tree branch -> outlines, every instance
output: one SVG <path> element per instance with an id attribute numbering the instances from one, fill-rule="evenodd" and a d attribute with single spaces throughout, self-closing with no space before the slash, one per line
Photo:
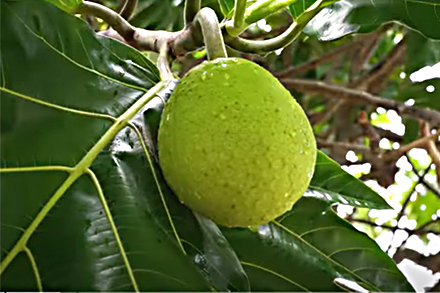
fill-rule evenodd
<path id="1" fill-rule="evenodd" d="M 288 76 L 302 74 L 307 72 L 315 68 L 324 63 L 331 61 L 338 58 L 347 52 L 353 50 L 358 47 L 359 47 L 360 43 L 358 40 L 347 45 L 343 46 L 309 62 L 298 66 L 293 66 L 286 69 L 275 74 L 276 77 L 281 78 Z"/>
<path id="2" fill-rule="evenodd" d="M 405 258 L 413 261 L 418 264 L 423 266 L 429 269 L 434 273 L 440 272 L 440 254 L 425 256 L 414 250 L 407 248 L 402 250 L 401 250 L 396 253 L 393 258 L 394 259 L 396 263 L 400 263 Z"/>
<path id="3" fill-rule="evenodd" d="M 401 102 L 375 96 L 366 92 L 347 88 L 346 87 L 318 81 L 303 79 L 283 79 L 279 80 L 288 88 L 292 88 L 300 92 L 313 93 L 319 94 L 320 96 L 328 98 L 341 99 L 349 99 L 358 104 L 366 104 L 378 107 L 382 107 L 388 109 L 395 109 L 399 114 L 417 119 L 422 119 L 437 127 L 440 126 L 440 112 L 431 109 L 408 106 Z"/>
<path id="4" fill-rule="evenodd" d="M 437 140 L 440 134 L 438 133 L 434 133 L 436 134 L 430 134 L 427 136 L 418 139 L 406 145 L 401 146 L 399 149 L 393 150 L 388 152 L 388 156 L 390 160 L 394 160 L 399 158 L 409 151 L 414 148 L 425 148 L 426 144 L 435 140 Z"/>
<path id="5" fill-rule="evenodd" d="M 393 47 L 389 54 L 378 63 L 369 73 L 355 81 L 353 84 L 353 87 L 364 89 L 370 92 L 377 92 L 380 86 L 379 85 L 386 81 L 389 75 L 391 74 L 395 67 L 399 65 L 404 61 L 406 52 L 407 44 L 407 39 L 405 36 L 397 45 Z"/>
<path id="6" fill-rule="evenodd" d="M 184 13 L 184 21 L 185 25 L 187 25 L 192 22 L 197 14 L 201 8 L 201 0 L 185 0 Z"/>
<path id="7" fill-rule="evenodd" d="M 225 36 L 225 40 L 226 44 L 232 48 L 245 53 L 265 54 L 282 48 L 290 44 L 296 39 L 303 29 L 312 18 L 323 9 L 325 0 L 317 1 L 298 17 L 296 21 L 284 32 L 278 36 L 268 40 L 248 40 L 238 37 L 232 37 L 227 34 L 227 30 L 224 29 Z"/>
<path id="8" fill-rule="evenodd" d="M 383 32 L 386 32 L 382 29 L 383 30 L 378 30 L 371 33 L 369 37 L 364 39 L 361 46 L 359 48 L 352 56 L 352 59 L 350 71 L 350 87 L 353 87 L 352 82 L 353 77 L 357 75 L 360 72 L 371 57 L 371 56 L 375 51 L 377 47 L 378 43 Z"/>
<path id="9" fill-rule="evenodd" d="M 122 8 L 120 13 L 119 13 L 124 19 L 129 20 L 136 8 L 138 3 L 138 0 L 126 0 Z"/>
<path id="10" fill-rule="evenodd" d="M 419 176 L 418 181 L 414 184 L 404 202 L 401 209 L 398 214 L 396 219 L 397 223 L 396 227 L 392 230 L 393 235 L 389 245 L 386 251 L 388 253 L 392 246 L 392 243 L 394 239 L 396 230 L 399 229 L 398 225 L 405 212 L 405 210 L 411 199 L 412 195 L 415 191 L 417 185 L 421 183 L 422 183 L 422 179 L 428 172 L 430 168 L 429 166 L 423 171 L 423 175 Z"/>
<path id="11" fill-rule="evenodd" d="M 323 140 L 318 138 L 317 140 L 317 144 L 319 148 L 338 149 L 342 149 L 347 151 L 351 150 L 358 153 L 363 154 L 371 154 L 371 150 L 369 148 L 362 145 L 343 142 L 331 142 Z"/>
<path id="12" fill-rule="evenodd" d="M 428 140 L 425 146 L 424 146 L 432 160 L 432 161 L 435 166 L 437 178 L 437 182 L 439 182 L 440 184 L 440 154 L 438 149 L 434 141 L 432 140 Z M 431 129 L 429 123 L 423 122 L 421 122 L 420 128 L 423 137 L 429 137 L 431 134 Z"/>
<path id="13" fill-rule="evenodd" d="M 414 172 L 419 179 L 425 187 L 435 194 L 440 200 L 440 191 L 430 185 L 424 178 L 419 175 L 417 170 L 415 166 L 410 158 L 406 153 L 405 155 L 408 161 L 411 165 L 414 171 Z"/>
<path id="14" fill-rule="evenodd" d="M 107 7 L 93 2 L 88 1 L 84 1 L 78 8 L 77 13 L 84 14 L 91 14 L 98 17 L 102 19 L 121 35 L 126 41 L 133 39 L 134 34 L 136 30 L 136 28 L 132 26 L 120 15 L 116 12 Z"/>
<path id="15" fill-rule="evenodd" d="M 297 66 L 293 66 L 274 74 L 278 77 L 282 78 L 287 76 L 298 75 L 305 73 L 308 71 L 313 69 L 324 63 L 332 61 L 339 58 L 348 52 L 355 50 L 363 46 L 370 38 L 382 33 L 389 29 L 390 25 L 383 25 L 378 31 L 360 36 L 356 39 L 350 43 L 339 47 L 330 52 L 311 61 Z"/>
<path id="16" fill-rule="evenodd" d="M 389 230 L 401 230 L 406 232 L 410 235 L 424 235 L 430 233 L 436 234 L 439 232 L 437 231 L 426 229 L 426 225 L 424 225 L 419 228 L 412 230 L 414 229 L 404 228 L 400 228 L 396 226 L 392 226 L 384 224 L 379 224 L 363 219 L 353 218 L 349 220 L 352 221 L 360 223 L 369 225 L 375 227 L 377 227 Z"/>

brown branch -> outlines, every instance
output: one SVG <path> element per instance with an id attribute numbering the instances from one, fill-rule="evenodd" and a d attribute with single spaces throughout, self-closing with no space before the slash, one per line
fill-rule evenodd
<path id="1" fill-rule="evenodd" d="M 331 107 L 322 113 L 318 113 L 322 115 L 316 115 L 318 116 L 314 119 L 311 119 L 311 124 L 314 125 L 320 124 L 326 122 L 340 107 L 345 101 L 343 100 L 341 100 L 337 102 L 330 106 Z"/>
<path id="2" fill-rule="evenodd" d="M 358 121 L 361 127 L 362 127 L 363 133 L 369 139 L 370 143 L 370 147 L 373 153 L 377 153 L 379 150 L 379 143 L 381 139 L 381 138 L 369 121 L 366 111 L 362 110 L 359 113 L 358 117 Z"/>
<path id="3" fill-rule="evenodd" d="M 428 140 L 425 146 L 425 148 L 427 151 L 432 160 L 432 161 L 435 166 L 437 177 L 437 182 L 439 182 L 440 184 L 440 153 L 434 141 L 435 140 Z M 429 123 L 423 122 L 421 122 L 420 125 L 421 132 L 423 137 L 429 137 L 431 134 L 431 129 Z"/>
<path id="4" fill-rule="evenodd" d="M 359 223 L 366 224 L 371 226 L 385 229 L 390 230 L 401 230 L 407 232 L 410 236 L 413 235 L 424 235 L 429 233 L 436 234 L 438 233 L 438 231 L 426 229 L 426 225 L 424 225 L 416 229 L 402 228 L 400 228 L 396 226 L 392 226 L 384 224 L 379 224 L 363 219 L 355 218 L 350 219 L 350 221 L 353 221 Z M 433 224 L 430 221 L 429 224 Z"/>
<path id="5" fill-rule="evenodd" d="M 421 181 L 423 185 L 433 193 L 440 199 L 440 191 L 433 187 L 427 182 L 426 181 L 422 176 L 421 178 L 417 171 L 415 166 L 410 158 L 406 153 L 405 155 L 408 161 L 411 165 L 414 171 L 414 172 L 418 177 Z"/>
<path id="6" fill-rule="evenodd" d="M 440 218 L 436 218 L 435 220 L 431 220 L 425 223 L 415 230 L 416 231 L 421 231 L 423 230 L 430 225 L 435 223 L 440 222 Z M 433 231 L 432 233 L 436 234 L 438 233 Z M 431 232 L 430 230 L 429 232 Z"/>
<path id="7" fill-rule="evenodd" d="M 324 63 L 332 61 L 340 57 L 344 54 L 359 47 L 362 42 L 360 41 L 355 41 L 347 45 L 342 46 L 329 53 L 322 56 L 307 63 L 297 66 L 293 66 L 274 74 L 276 77 L 281 78 L 293 75 L 297 75 L 305 73 L 315 68 Z"/>
<path id="8" fill-rule="evenodd" d="M 135 34 L 136 28 L 134 27 L 116 12 L 111 9 L 99 4 L 92 2 L 88 1 L 84 1 L 77 9 L 77 13 L 84 14 L 91 14 L 102 19 L 121 35 L 125 40 L 131 40 Z"/>
<path id="9" fill-rule="evenodd" d="M 317 144 L 319 148 L 338 149 L 346 150 L 347 151 L 351 150 L 358 153 L 363 154 L 371 154 L 371 150 L 369 148 L 362 145 L 355 144 L 343 142 L 331 142 L 323 140 L 318 138 L 317 140 Z"/>
<path id="10" fill-rule="evenodd" d="M 352 54 L 352 61 L 350 73 L 350 87 L 356 87 L 353 84 L 353 78 L 358 75 L 359 72 L 361 72 L 364 66 L 368 61 L 371 57 L 376 49 L 381 36 L 382 32 L 377 31 L 370 34 L 371 36 L 365 40 L 360 48 Z"/>
<path id="11" fill-rule="evenodd" d="M 391 141 L 399 142 L 399 143 L 403 141 L 403 136 L 397 134 L 393 132 L 379 127 L 373 126 L 373 127 L 380 137 L 389 139 Z"/>
<path id="12" fill-rule="evenodd" d="M 425 148 L 426 144 L 432 142 L 435 144 L 433 140 L 437 140 L 440 134 L 440 133 L 436 133 L 434 134 L 430 134 L 427 136 L 418 139 L 406 145 L 401 146 L 399 149 L 390 151 L 387 153 L 387 157 L 391 160 L 400 158 L 402 156 L 409 151 L 414 148 Z"/>
<path id="13" fill-rule="evenodd" d="M 400 263 L 403 259 L 408 259 L 413 261 L 418 264 L 423 266 L 429 269 L 434 273 L 440 272 L 440 254 L 425 256 L 414 250 L 407 248 L 405 249 L 399 250 L 393 257 L 396 263 Z"/>
<path id="14" fill-rule="evenodd" d="M 353 83 L 353 87 L 367 90 L 367 91 L 375 93 L 383 82 L 387 80 L 388 76 L 393 72 L 394 68 L 402 63 L 405 59 L 407 45 L 407 41 L 406 36 L 393 48 L 387 56 L 383 59 L 369 72 L 364 76 L 360 78 Z"/>
<path id="15" fill-rule="evenodd" d="M 412 195 L 415 191 L 417 185 L 421 183 L 424 177 L 428 172 L 430 168 L 429 166 L 428 166 L 419 177 L 417 182 L 414 184 L 404 202 L 401 209 L 398 214 L 396 219 L 397 223 L 396 227 L 392 230 L 393 235 L 389 245 L 386 251 L 388 253 L 392 246 L 392 242 L 394 241 L 395 233 L 398 228 L 398 225 L 405 212 L 405 210 L 410 201 Z M 402 246 L 406 241 L 401 245 Z"/>
<path id="16" fill-rule="evenodd" d="M 350 99 L 353 103 L 362 104 L 368 104 L 373 106 L 396 110 L 399 114 L 417 119 L 421 119 L 426 121 L 436 127 L 440 126 L 440 112 L 426 108 L 421 108 L 408 106 L 401 102 L 379 97 L 360 90 L 350 89 L 343 86 L 326 83 L 319 81 L 304 79 L 281 79 L 280 81 L 288 88 L 294 89 L 300 92 L 311 93 L 315 93 L 327 98 L 342 99 Z"/>
<path id="17" fill-rule="evenodd" d="M 391 26 L 390 24 L 386 24 L 375 32 L 369 34 L 365 34 L 360 36 L 349 44 L 341 46 L 330 52 L 311 61 L 307 63 L 296 66 L 293 66 L 283 70 L 274 75 L 280 78 L 289 76 L 302 74 L 317 67 L 322 64 L 328 62 L 332 61 L 341 57 L 348 52 L 353 51 L 360 48 L 374 36 L 379 35 L 387 31 Z"/>

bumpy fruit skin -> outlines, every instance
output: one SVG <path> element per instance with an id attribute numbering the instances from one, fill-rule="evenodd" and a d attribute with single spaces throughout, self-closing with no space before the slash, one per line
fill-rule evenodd
<path id="1" fill-rule="evenodd" d="M 218 224 L 233 227 L 242 227 L 264 224 L 283 214 L 300 198 L 307 188 L 313 175 L 316 156 L 316 145 L 312 129 L 304 112 L 288 91 L 267 71 L 253 62 L 238 58 L 220 58 L 213 61 L 205 62 L 189 71 L 182 79 L 171 96 L 163 112 L 158 137 L 159 159 L 165 179 L 180 201 L 195 211 L 210 218 Z"/>

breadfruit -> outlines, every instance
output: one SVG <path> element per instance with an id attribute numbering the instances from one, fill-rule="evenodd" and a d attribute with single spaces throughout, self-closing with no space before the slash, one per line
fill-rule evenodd
<path id="1" fill-rule="evenodd" d="M 172 94 L 163 111 L 158 135 L 159 162 L 165 179 L 180 201 L 193 210 L 211 219 L 219 225 L 234 227 L 254 226 L 266 223 L 288 211 L 307 189 L 313 174 L 316 157 L 316 144 L 311 126 L 303 110 L 286 89 L 266 70 L 253 62 L 239 58 L 220 58 L 212 61 L 207 61 L 190 70 L 181 80 Z"/>

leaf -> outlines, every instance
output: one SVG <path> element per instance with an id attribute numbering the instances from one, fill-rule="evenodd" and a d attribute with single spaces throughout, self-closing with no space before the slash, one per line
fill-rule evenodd
<path id="1" fill-rule="evenodd" d="M 1 110 L 2 124 L 5 112 L 12 109 L 13 113 L 7 115 L 8 126 L 1 135 L 1 236 L 2 242 L 1 289 L 34 291 L 39 290 L 105 291 L 130 290 L 208 291 L 210 287 L 206 277 L 182 251 L 175 233 L 169 231 L 170 219 L 166 218 L 168 226 L 163 226 L 154 215 L 166 209 L 163 203 L 152 212 L 146 202 L 157 196 L 157 185 L 150 184 L 146 190 L 140 191 L 136 173 L 129 170 L 124 159 L 133 158 L 136 153 L 134 135 L 128 128 L 109 144 L 126 122 L 161 86 L 155 66 L 139 52 L 113 40 L 97 38 L 84 22 L 63 12 L 54 6 L 40 1 L 2 1 L 0 5 L 1 21 L 1 103 L 9 105 Z M 151 178 L 153 173 L 144 172 Z"/>
<path id="2" fill-rule="evenodd" d="M 160 0 L 140 0 L 134 13 L 130 19 L 130 23 L 137 27 L 145 28 L 147 29 L 176 31 L 183 28 L 183 6 L 184 1 Z"/>
<path id="3" fill-rule="evenodd" d="M 299 16 L 312 5 L 317 1 L 315 0 L 296 0 L 296 1 L 288 6 L 288 8 L 292 15 L 295 20 L 298 16 Z M 322 3 L 321 7 L 324 7 L 329 5 L 339 0 L 327 0 Z"/>
<path id="4" fill-rule="evenodd" d="M 432 220 L 432 216 L 436 215 L 437 211 L 440 210 L 440 200 L 432 191 L 428 191 L 424 193 L 418 193 L 416 198 L 414 202 L 409 202 L 407 209 L 408 209 L 407 216 L 409 219 L 413 219 L 417 221 L 419 227 L 420 226 Z"/>
<path id="5" fill-rule="evenodd" d="M 156 288 L 151 288 L 150 284 L 145 284 L 149 290 L 161 291 L 168 290 L 192 291 L 196 289 L 184 285 L 188 279 L 187 272 L 174 269 L 169 273 L 169 267 L 177 265 L 173 251 L 180 246 L 194 263 L 199 266 L 204 276 L 218 290 L 225 291 L 229 290 L 242 291 L 248 291 L 247 277 L 236 258 L 235 254 L 219 231 L 216 225 L 209 220 L 199 216 L 194 217 L 191 211 L 179 202 L 176 197 L 166 185 L 158 167 L 157 161 L 153 161 L 156 178 L 152 175 L 148 161 L 136 135 L 127 130 L 126 133 L 120 133 L 115 141 L 111 152 L 116 154 L 115 158 L 119 163 L 115 171 L 130 181 L 119 180 L 117 176 L 103 176 L 103 178 L 109 178 L 105 185 L 109 187 L 109 192 L 121 193 L 117 186 L 124 186 L 127 191 L 126 197 L 140 197 L 139 202 L 150 215 L 151 219 L 145 219 L 140 215 L 134 215 L 134 219 L 139 218 L 140 223 L 136 223 L 135 227 L 141 227 L 147 225 L 152 227 L 157 226 L 164 232 L 160 245 L 171 243 L 173 247 L 165 247 L 161 249 L 153 247 L 149 250 L 152 255 L 143 261 L 152 265 L 168 267 L 166 277 L 180 281 L 180 286 L 172 287 L 166 287 L 162 280 L 157 280 Z M 149 104 L 133 119 L 133 123 L 143 128 L 144 120 L 151 106 Z M 150 234 L 149 239 L 139 242 L 143 246 L 152 242 Z M 154 255 L 162 250 L 170 254 L 159 257 Z M 154 146 L 150 144 L 151 156 L 156 159 Z M 148 129 L 143 129 L 147 137 L 152 137 Z M 152 106 L 157 105 L 158 101 L 151 100 Z M 177 253 L 183 256 L 182 251 L 178 248 Z M 130 151 L 129 142 L 134 141 Z M 176 235 L 180 242 L 175 244 Z M 190 273 L 194 268 L 187 267 Z M 149 279 L 145 278 L 146 282 L 152 283 Z M 164 209 L 164 201 L 166 204 L 167 210 Z M 156 188 L 159 183 L 160 190 Z"/>
<path id="6" fill-rule="evenodd" d="M 395 292 L 401 291 L 405 292 L 414 291 L 394 262 L 386 253 L 382 251 L 374 241 L 365 234 L 358 231 L 347 222 L 341 219 L 332 211 L 327 202 L 314 198 L 304 197 L 295 205 L 291 211 L 276 221 L 259 227 L 257 232 L 246 229 L 221 229 L 235 250 L 249 277 L 252 291 L 309 291 L 313 292 L 324 291 L 343 291 L 333 283 L 336 278 L 342 278 L 356 282 L 370 291 Z"/>
<path id="7" fill-rule="evenodd" d="M 387 209 L 391 208 L 382 197 L 366 185 L 361 181 L 345 171 L 334 161 L 325 155 L 322 151 L 318 151 L 314 175 L 309 188 L 304 195 L 307 197 L 315 197 L 319 199 L 333 203 L 340 203 L 360 207 L 380 209 Z"/>
<path id="8" fill-rule="evenodd" d="M 79 6 L 82 2 L 82 0 L 43 0 L 50 3 L 65 11 L 70 13 L 74 13 Z"/>
<path id="9" fill-rule="evenodd" d="M 414 105 L 417 107 L 426 107 L 431 108 L 436 110 L 440 110 L 440 78 L 433 78 L 420 82 L 412 83 L 408 83 L 399 90 L 396 100 L 405 101 L 412 99 L 414 100 Z"/>
<path id="10" fill-rule="evenodd" d="M 409 31 L 407 34 L 407 51 L 405 63 L 405 71 L 408 75 L 426 66 L 433 65 L 440 62 L 440 40 L 435 40 L 429 39 L 419 33 L 415 31 Z"/>
<path id="11" fill-rule="evenodd" d="M 234 10 L 235 1 L 233 0 L 217 0 L 219 4 L 220 8 L 220 9 L 222 13 L 225 18 L 229 17 L 231 12 Z"/>
<path id="12" fill-rule="evenodd" d="M 341 0 L 322 11 L 315 19 L 308 28 L 308 32 L 317 34 L 320 39 L 325 40 L 332 40 L 354 32 L 364 33 L 373 31 L 386 22 L 395 21 L 403 24 L 424 34 L 427 38 L 440 39 L 440 30 L 438 30 L 440 23 L 440 3 L 436 0 L 359 0 L 355 1 Z"/>

